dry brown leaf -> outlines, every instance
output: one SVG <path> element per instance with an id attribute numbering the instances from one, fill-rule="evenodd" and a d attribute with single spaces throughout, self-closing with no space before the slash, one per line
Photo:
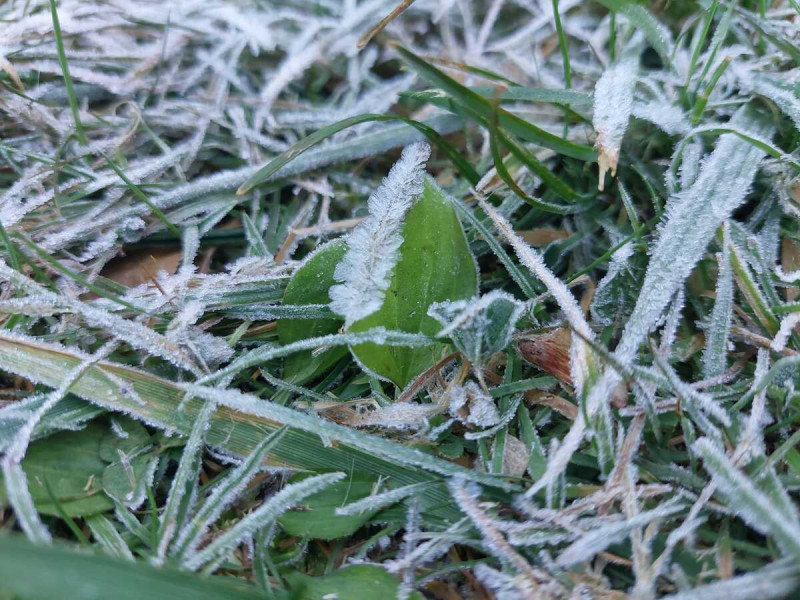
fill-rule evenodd
<path id="1" fill-rule="evenodd" d="M 127 287 L 133 287 L 150 281 L 162 270 L 174 275 L 180 263 L 182 254 L 181 248 L 169 247 L 155 247 L 144 250 L 137 250 L 130 252 L 125 256 L 114 259 L 101 272 L 102 276 Z"/>
<path id="2" fill-rule="evenodd" d="M 519 232 L 518 233 L 526 243 L 537 248 L 545 246 L 555 241 L 567 238 L 569 234 L 567 231 L 546 227 L 541 227 Z"/>

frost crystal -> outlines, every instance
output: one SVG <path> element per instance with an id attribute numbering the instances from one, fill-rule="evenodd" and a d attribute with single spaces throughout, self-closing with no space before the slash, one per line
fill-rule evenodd
<path id="1" fill-rule="evenodd" d="M 603 191 L 605 174 L 609 169 L 613 177 L 616 173 L 622 139 L 627 128 L 633 105 L 633 89 L 636 81 L 639 59 L 638 52 L 627 52 L 620 61 L 605 71 L 595 86 L 593 124 L 597 134 L 598 163 L 599 169 L 598 190 Z"/>
<path id="2" fill-rule="evenodd" d="M 523 311 L 525 305 L 515 299 L 510 294 L 496 290 L 481 297 L 463 300 L 434 303 L 428 308 L 428 315 L 439 321 L 444 326 L 436 337 L 449 337 L 460 351 L 474 364 L 481 365 L 483 360 L 504 349 L 510 342 L 516 323 Z"/>
<path id="3" fill-rule="evenodd" d="M 405 148 L 401 157 L 368 200 L 369 217 L 353 230 L 347 239 L 348 251 L 335 269 L 334 278 L 340 283 L 330 289 L 331 309 L 344 317 L 347 326 L 377 311 L 382 306 L 385 290 L 389 287 L 391 273 L 397 261 L 402 238 L 401 229 L 404 217 L 422 191 L 425 164 L 430 154 L 430 147 L 424 143 L 416 143 Z"/>

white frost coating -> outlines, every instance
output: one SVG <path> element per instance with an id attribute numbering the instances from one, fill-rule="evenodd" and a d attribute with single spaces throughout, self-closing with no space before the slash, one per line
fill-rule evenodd
<path id="1" fill-rule="evenodd" d="M 179 519 L 182 505 L 190 509 L 194 504 L 197 492 L 196 482 L 198 478 L 201 465 L 202 451 L 205 444 L 205 436 L 217 405 L 208 400 L 203 406 L 195 418 L 189 437 L 182 453 L 178 468 L 172 481 L 166 505 L 160 521 L 157 554 L 153 561 L 157 565 L 163 564 L 168 546 L 176 529 L 180 524 Z M 190 497 L 186 498 L 186 487 L 191 485 Z"/>
<path id="2" fill-rule="evenodd" d="M 406 402 L 398 402 L 378 409 L 374 411 L 357 417 L 351 423 L 356 426 L 377 426 L 404 431 L 417 431 L 428 427 L 428 418 L 444 410 L 436 404 L 421 404 Z"/>
<path id="3" fill-rule="evenodd" d="M 587 345 L 581 338 L 594 340 L 594 334 L 583 316 L 583 312 L 567 286 L 550 271 L 539 254 L 521 239 L 514 231 L 510 223 L 491 205 L 478 194 L 478 201 L 483 211 L 490 217 L 501 234 L 508 240 L 521 262 L 537 277 L 542 281 L 563 312 L 570 326 L 580 335 L 572 337 L 570 352 L 572 380 L 575 384 L 577 395 L 581 394 L 583 383 L 589 371 L 590 352 Z"/>
<path id="4" fill-rule="evenodd" d="M 369 216 L 351 232 L 347 239 L 348 251 L 335 269 L 334 278 L 341 283 L 330 288 L 331 309 L 344 317 L 347 326 L 377 311 L 382 306 L 385 290 L 389 287 L 391 273 L 396 263 L 402 239 L 401 230 L 404 217 L 423 190 L 424 166 L 430 154 L 430 147 L 424 143 L 415 143 L 405 148 L 400 158 L 368 200 Z"/>
<path id="5" fill-rule="evenodd" d="M 563 567 L 568 567 L 591 558 L 605 549 L 610 545 L 621 541 L 634 529 L 646 526 L 653 522 L 674 516 L 678 513 L 684 511 L 686 507 L 684 503 L 673 499 L 650 511 L 645 511 L 625 520 L 599 527 L 583 535 L 564 550 L 557 558 L 557 564 Z"/>
<path id="6" fill-rule="evenodd" d="M 770 346 L 774 351 L 779 352 L 783 351 L 785 348 L 789 338 L 794 331 L 798 324 L 800 324 L 800 313 L 792 313 L 783 319 L 782 319 L 779 330 L 772 341 Z"/>
<path id="7" fill-rule="evenodd" d="M 663 600 L 750 600 L 757 597 L 762 600 L 781 599 L 788 597 L 797 590 L 800 581 L 795 564 L 770 565 L 757 571 L 725 580 L 721 580 L 671 595 L 663 597 Z"/>
<path id="8" fill-rule="evenodd" d="M 52 536 L 40 518 L 27 485 L 27 476 L 18 462 L 2 460 L 2 469 L 8 501 L 13 508 L 20 525 L 28 539 L 35 543 L 42 544 L 49 544 L 52 540 Z"/>
<path id="9" fill-rule="evenodd" d="M 715 296 L 715 301 L 706 335 L 706 344 L 703 355 L 703 375 L 704 379 L 720 376 L 724 373 L 727 367 L 727 348 L 733 309 L 733 275 L 730 254 L 730 244 L 728 228 L 724 227 L 724 235 L 723 252 L 718 256 L 719 268 Z"/>
<path id="10" fill-rule="evenodd" d="M 344 478 L 346 474 L 339 472 L 310 477 L 299 482 L 288 485 L 247 516 L 239 521 L 224 533 L 217 537 L 199 552 L 188 557 L 184 562 L 184 566 L 190 569 L 197 569 L 230 551 L 246 537 L 253 534 L 257 530 L 275 521 L 281 514 L 307 497 Z"/>
<path id="11" fill-rule="evenodd" d="M 600 281 L 595 292 L 593 301 L 590 306 L 590 310 L 593 320 L 603 325 L 608 326 L 613 323 L 612 319 L 605 317 L 599 313 L 596 306 L 610 296 L 612 290 L 611 285 L 614 280 L 628 268 L 628 261 L 634 253 L 634 249 L 633 244 L 629 242 L 620 247 L 612 256 L 607 272 Z"/>
<path id="12" fill-rule="evenodd" d="M 764 388 L 754 396 L 751 408 L 751 413 L 746 423 L 737 445 L 736 456 L 748 461 L 752 458 L 763 456 L 765 452 L 763 427 L 768 418 L 766 407 L 767 388 Z M 754 376 L 754 381 L 761 380 L 769 370 L 769 351 L 764 348 L 759 348 L 757 356 L 757 361 Z"/>
<path id="13" fill-rule="evenodd" d="M 466 469 L 458 465 L 435 458 L 417 449 L 394 443 L 382 437 L 370 435 L 272 402 L 267 402 L 254 396 L 242 393 L 237 390 L 186 384 L 180 386 L 194 397 L 211 400 L 240 412 L 262 417 L 271 421 L 327 439 L 332 443 L 336 442 L 364 450 L 374 456 L 396 463 L 403 463 L 414 466 L 449 477 L 457 476 L 482 483 L 494 487 L 509 489 L 513 487 L 494 477 Z"/>
<path id="14" fill-rule="evenodd" d="M 663 131 L 671 135 L 684 135 L 690 131 L 691 126 L 683 111 L 677 105 L 665 100 L 655 100 L 650 102 L 635 102 L 632 107 L 632 115 L 637 118 L 648 121 L 656 125 Z"/>
<path id="15" fill-rule="evenodd" d="M 777 510 L 778 504 L 756 487 L 753 481 L 738 469 L 719 447 L 704 437 L 693 444 L 693 451 L 703 459 L 704 468 L 712 475 L 712 481 L 730 500 L 728 507 L 754 528 L 764 534 L 771 534 L 781 548 L 795 557 L 800 556 L 800 524 L 795 510 L 792 515 Z"/>
<path id="16" fill-rule="evenodd" d="M 521 403 L 523 396 L 520 394 L 512 401 L 505 413 L 501 416 L 493 427 L 479 432 L 468 432 L 464 434 L 465 439 L 472 440 L 490 437 L 492 436 L 508 425 L 517 414 L 517 410 Z"/>
<path id="17" fill-rule="evenodd" d="M 764 152 L 731 134 L 725 134 L 719 138 L 715 149 L 703 163 L 698 178 L 690 188 L 683 190 L 671 198 L 655 244 L 640 295 L 616 351 L 617 358 L 624 364 L 630 363 L 637 354 L 639 346 L 648 334 L 677 289 L 681 286 L 705 251 L 716 230 L 745 199 Z M 746 125 L 748 130 L 766 134 L 771 133 L 771 128 L 752 116 L 746 107 L 733 116 L 732 123 Z"/>
<path id="18" fill-rule="evenodd" d="M 423 490 L 430 485 L 426 482 L 422 482 L 405 486 L 377 494 L 373 494 L 362 499 L 337 508 L 334 512 L 340 516 L 350 516 L 377 511 L 396 503 Z"/>
<path id="19" fill-rule="evenodd" d="M 493 290 L 487 294 L 466 300 L 449 301 L 433 303 L 428 309 L 428 315 L 436 319 L 443 325 L 443 329 L 436 334 L 437 337 L 450 337 L 458 349 L 465 354 L 473 365 L 481 365 L 483 360 L 504 349 L 510 342 L 516 324 L 525 308 L 525 304 L 517 300 L 509 294 L 500 290 Z"/>
<path id="20" fill-rule="evenodd" d="M 192 554 L 200 543 L 209 527 L 219 518 L 223 511 L 237 499 L 247 485 L 263 466 L 263 461 L 268 452 L 282 439 L 285 433 L 286 429 L 279 429 L 262 440 L 253 450 L 246 459 L 230 471 L 220 483 L 216 486 L 192 519 L 180 532 L 175 544 L 176 554 L 181 556 L 186 552 Z"/>
<path id="21" fill-rule="evenodd" d="M 487 394 L 474 382 L 470 381 L 464 386 L 455 386 L 449 390 L 447 398 L 449 405 L 450 415 L 466 424 L 481 427 L 490 427 L 496 425 L 501 419 L 493 399 Z"/>
<path id="22" fill-rule="evenodd" d="M 599 169 L 598 190 L 603 191 L 605 173 L 609 170 L 615 176 L 622 141 L 631 115 L 633 104 L 633 93 L 638 71 L 639 59 L 638 52 L 631 51 L 625 54 L 618 62 L 607 69 L 595 85 L 593 125 L 597 135 L 596 147 L 598 151 L 598 165 Z"/>

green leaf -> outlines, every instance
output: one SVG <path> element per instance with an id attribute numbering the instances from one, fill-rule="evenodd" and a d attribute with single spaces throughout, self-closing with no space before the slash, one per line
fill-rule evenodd
<path id="1" fill-rule="evenodd" d="M 102 475 L 102 483 L 103 489 L 108 495 L 129 507 L 134 508 L 140 505 L 145 498 L 146 488 L 152 476 L 155 461 L 157 457 L 151 454 L 147 454 L 130 459 L 121 458 L 107 466 Z"/>
<path id="2" fill-rule="evenodd" d="M 100 457 L 107 462 L 115 462 L 119 460 L 119 450 L 127 455 L 137 454 L 152 445 L 152 439 L 146 428 L 139 422 L 129 417 L 117 415 L 112 418 L 113 426 L 117 431 L 107 431 L 100 443 Z"/>
<path id="3" fill-rule="evenodd" d="M 101 482 L 106 463 L 101 457 L 100 446 L 107 429 L 100 423 L 93 422 L 81 431 L 58 433 L 30 444 L 22 465 L 28 480 L 28 486 L 38 511 L 50 515 L 59 516 L 58 509 L 47 492 L 46 481 L 65 513 L 71 517 L 86 516 L 103 512 L 113 507 L 111 499 L 103 493 Z M 5 485 L 0 485 L 0 504 L 7 503 Z"/>
<path id="4" fill-rule="evenodd" d="M 333 276 L 335 268 L 346 252 L 347 246 L 344 240 L 338 239 L 323 246 L 313 254 L 298 268 L 289 282 L 284 293 L 283 304 L 290 305 L 329 304 L 328 289 L 335 283 Z M 302 384 L 320 373 L 325 371 L 348 353 L 346 347 L 334 347 L 315 355 L 312 350 L 302 351 L 288 356 L 284 362 L 284 379 L 297 384 Z M 278 337 L 281 344 L 285 345 L 304 339 L 335 333 L 341 328 L 343 321 L 337 317 L 328 319 L 279 319 L 277 327 Z"/>
<path id="5" fill-rule="evenodd" d="M 397 598 L 400 582 L 395 576 L 389 573 L 382 567 L 375 565 L 354 565 L 339 570 L 330 575 L 322 577 L 310 577 L 299 572 L 292 572 L 285 577 L 298 600 L 327 600 L 333 598 L 353 600 L 371 600 L 375 598 Z M 414 592 L 409 596 L 409 600 L 422 600 L 422 596 L 418 592 Z"/>
<path id="6" fill-rule="evenodd" d="M 327 487 L 322 491 L 307 497 L 299 507 L 284 513 L 277 521 L 284 531 L 291 535 L 299 537 L 308 537 L 312 539 L 331 540 L 352 535 L 378 511 L 342 516 L 335 514 L 336 509 L 370 495 L 378 478 L 361 473 L 353 473 L 352 475 Z M 299 481 L 309 474 L 301 474 L 292 478 L 290 482 Z"/>
<path id="7" fill-rule="evenodd" d="M 360 332 L 376 327 L 434 336 L 440 329 L 439 323 L 427 315 L 428 307 L 435 302 L 464 299 L 474 296 L 477 290 L 477 270 L 461 225 L 451 204 L 431 179 L 426 179 L 422 196 L 408 212 L 403 229 L 403 242 L 400 249 L 400 258 L 393 271 L 392 278 L 381 309 L 351 326 L 349 331 Z M 441 344 L 419 347 L 382 346 L 374 344 L 362 344 L 352 348 L 354 355 L 365 367 L 380 376 L 389 379 L 402 388 L 417 375 L 436 363 L 446 346 Z"/>
<path id="8" fill-rule="evenodd" d="M 152 438 L 144 426 L 139 422 L 129 417 L 116 415 L 112 419 L 112 427 L 107 431 L 101 442 L 99 450 L 101 458 L 109 463 L 102 474 L 102 485 L 105 493 L 131 508 L 139 505 L 144 499 L 156 457 L 150 451 L 152 447 Z"/>
<path id="9" fill-rule="evenodd" d="M 271 597 L 253 586 L 231 577 L 206 577 L 164 568 L 156 568 L 145 563 L 135 563 L 100 554 L 78 553 L 59 545 L 51 547 L 35 546 L 20 536 L 0 536 L 0 578 L 3 597 L 24 598 L 28 600 L 107 600 L 140 600 L 145 597 L 154 600 L 265 600 Z"/>

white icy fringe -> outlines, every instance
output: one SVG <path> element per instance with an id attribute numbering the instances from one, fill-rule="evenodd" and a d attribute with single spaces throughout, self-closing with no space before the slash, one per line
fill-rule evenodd
<path id="1" fill-rule="evenodd" d="M 782 599 L 787 597 L 800 586 L 800 576 L 795 565 L 784 560 L 751 573 L 739 576 L 726 580 L 722 580 L 664 597 L 663 600 L 750 600 L 756 598 L 760 600 Z"/>
<path id="2" fill-rule="evenodd" d="M 275 431 L 261 441 L 253 450 L 244 461 L 231 470 L 225 477 L 214 489 L 190 521 L 179 531 L 173 553 L 178 556 L 192 555 L 201 543 L 209 527 L 218 520 L 223 511 L 237 499 L 246 487 L 263 466 L 263 462 L 267 454 L 284 436 L 287 428 L 282 428 Z"/>
<path id="3" fill-rule="evenodd" d="M 777 502 L 766 493 L 762 492 L 753 481 L 738 469 L 719 447 L 704 437 L 694 443 L 693 450 L 703 460 L 704 468 L 711 474 L 713 483 L 730 500 L 727 506 L 755 529 L 765 535 L 771 535 L 782 549 L 796 558 L 800 557 L 800 522 L 793 506 L 790 513 L 782 509 L 786 502 Z"/>
<path id="4" fill-rule="evenodd" d="M 715 297 L 715 302 L 706 334 L 706 344 L 703 355 L 703 378 L 710 378 L 720 376 L 724 373 L 727 367 L 727 350 L 729 334 L 733 311 L 734 290 L 733 285 L 733 275 L 730 254 L 730 239 L 728 227 L 724 226 L 724 235 L 723 252 L 718 256 L 719 266 Z"/>
<path id="5" fill-rule="evenodd" d="M 27 484 L 27 476 L 18 462 L 2 460 L 2 470 L 8 502 L 12 507 L 22 529 L 28 539 L 35 543 L 42 544 L 48 544 L 52 542 L 52 537 L 47 528 L 41 520 L 35 506 Z"/>
<path id="6" fill-rule="evenodd" d="M 333 277 L 340 283 L 330 288 L 331 310 L 344 317 L 347 326 L 377 311 L 382 306 L 385 290 L 389 287 L 391 273 L 397 261 L 402 238 L 401 229 L 404 217 L 423 190 L 424 166 L 430 155 L 430 147 L 425 143 L 415 143 L 405 148 L 400 158 L 368 200 L 369 217 L 353 230 L 347 239 L 348 250 L 336 269 Z"/>
<path id="7" fill-rule="evenodd" d="M 598 151 L 598 190 L 603 191 L 605 173 L 609 170 L 615 176 L 622 141 L 629 121 L 633 105 L 633 93 L 638 70 L 639 57 L 638 52 L 628 52 L 620 60 L 605 71 L 595 86 L 593 124 L 597 134 L 596 147 Z"/>
<path id="8" fill-rule="evenodd" d="M 307 497 L 344 478 L 344 473 L 337 472 L 310 477 L 299 482 L 288 485 L 247 516 L 239 521 L 235 525 L 219 536 L 197 553 L 187 557 L 183 565 L 190 569 L 197 569 L 229 552 L 234 548 L 246 537 L 261 528 L 271 524 L 287 510 Z"/>
<path id="9" fill-rule="evenodd" d="M 180 524 L 181 514 L 193 505 L 196 499 L 197 489 L 196 481 L 198 480 L 206 433 L 217 405 L 208 400 L 203 406 L 195 419 L 190 435 L 184 448 L 178 468 L 172 481 L 166 505 L 159 524 L 159 540 L 156 557 L 151 561 L 157 565 L 163 564 L 168 546 L 177 528 Z"/>
<path id="10" fill-rule="evenodd" d="M 580 335 L 573 336 L 570 349 L 571 373 L 576 389 L 576 395 L 581 396 L 584 382 L 588 376 L 591 351 L 581 337 L 590 340 L 594 340 L 594 334 L 583 316 L 583 312 L 567 286 L 550 271 L 539 254 L 528 245 L 515 233 L 511 224 L 481 197 L 477 196 L 481 208 L 491 219 L 498 230 L 513 248 L 521 263 L 527 267 L 533 275 L 540 279 L 559 306 L 571 328 Z"/>
<path id="11" fill-rule="evenodd" d="M 353 502 L 341 507 L 336 508 L 335 513 L 340 516 L 350 516 L 373 512 L 392 505 L 422 491 L 430 484 L 426 482 L 422 482 L 405 486 L 377 494 L 373 494 L 360 500 Z"/>

